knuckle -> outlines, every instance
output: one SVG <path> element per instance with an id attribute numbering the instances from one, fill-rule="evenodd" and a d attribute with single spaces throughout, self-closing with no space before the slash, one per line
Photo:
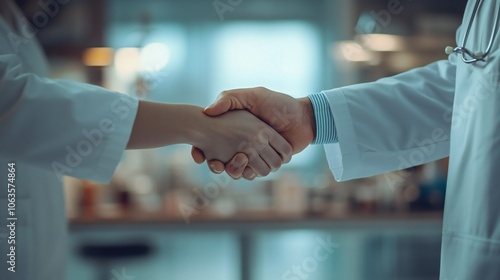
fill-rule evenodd
<path id="1" fill-rule="evenodd" d="M 253 149 L 248 149 L 246 152 L 246 154 L 248 158 L 249 161 L 253 161 L 258 158 L 259 154 L 256 148 L 251 148 Z"/>
<path id="2" fill-rule="evenodd" d="M 285 158 L 286 158 L 290 159 L 293 152 L 293 150 L 292 146 L 288 144 L 288 146 L 287 144 L 284 148 L 284 154 Z"/>
<path id="3" fill-rule="evenodd" d="M 280 162 L 282 161 L 276 160 L 272 162 L 271 165 L 273 171 L 274 171 L 278 170 L 281 166 L 282 163 Z"/>
<path id="4" fill-rule="evenodd" d="M 273 139 L 275 135 L 276 131 L 275 133 L 267 124 L 263 123 L 261 123 L 257 135 L 260 142 L 266 143 Z"/>
<path id="5" fill-rule="evenodd" d="M 264 176 L 268 176 L 271 172 L 270 168 L 266 168 L 262 170 L 261 175 Z"/>
<path id="6" fill-rule="evenodd" d="M 232 91 L 228 90 L 225 90 L 223 91 L 219 94 L 218 99 L 227 98 L 232 96 L 233 95 Z"/>

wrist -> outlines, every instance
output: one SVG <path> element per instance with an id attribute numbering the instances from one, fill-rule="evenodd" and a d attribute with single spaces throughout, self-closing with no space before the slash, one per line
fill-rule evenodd
<path id="1" fill-rule="evenodd" d="M 140 101 L 136 117 L 127 146 L 128 149 L 133 149 L 152 148 L 177 144 L 190 144 L 196 146 L 207 142 L 207 129 L 210 127 L 207 121 L 210 118 L 203 114 L 203 108 L 197 106 L 180 104 L 168 104 L 144 101 Z"/>
<path id="2" fill-rule="evenodd" d="M 306 129 L 306 135 L 308 143 L 309 144 L 311 144 L 314 140 L 316 136 L 316 123 L 314 113 L 314 111 L 311 100 L 307 97 L 297 99 L 302 107 L 302 122 Z"/>
<path id="3" fill-rule="evenodd" d="M 207 121 L 210 117 L 206 116 L 203 112 L 203 108 L 197 106 L 189 105 L 182 105 L 182 108 L 180 108 L 184 113 L 178 115 L 183 117 L 179 120 L 180 128 L 180 134 L 182 138 L 181 143 L 189 144 L 190 145 L 201 148 L 207 141 L 208 129 L 210 125 Z"/>

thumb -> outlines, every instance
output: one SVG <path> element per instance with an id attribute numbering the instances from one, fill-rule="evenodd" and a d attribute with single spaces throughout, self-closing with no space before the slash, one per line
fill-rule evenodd
<path id="1" fill-rule="evenodd" d="M 227 91 L 222 93 L 216 101 L 204 110 L 205 114 L 212 116 L 217 116 L 232 110 L 243 109 L 247 109 L 247 102 L 245 94 L 235 94 L 231 91 Z"/>
<path id="2" fill-rule="evenodd" d="M 208 115 L 211 116 L 217 116 L 227 112 L 227 111 L 231 110 L 231 100 L 228 98 L 223 97 L 223 98 L 217 100 L 203 111 Z"/>

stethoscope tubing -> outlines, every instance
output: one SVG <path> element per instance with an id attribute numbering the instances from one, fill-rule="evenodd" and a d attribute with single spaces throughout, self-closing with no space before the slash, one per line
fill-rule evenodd
<path id="1" fill-rule="evenodd" d="M 499 21 L 500 7 L 496 7 L 497 12 L 495 18 L 494 25 L 487 48 L 484 52 L 478 52 L 474 53 L 465 47 L 472 27 L 472 25 L 477 16 L 479 10 L 484 0 L 477 0 L 473 9 L 471 17 L 464 35 L 461 46 L 453 48 L 452 52 L 448 52 L 448 46 L 446 52 L 449 54 L 453 53 L 460 54 L 463 61 L 468 64 L 474 63 L 478 61 L 485 61 L 485 59 L 491 51 L 496 34 L 498 30 Z M 470 57 L 471 58 L 467 58 L 466 55 Z"/>

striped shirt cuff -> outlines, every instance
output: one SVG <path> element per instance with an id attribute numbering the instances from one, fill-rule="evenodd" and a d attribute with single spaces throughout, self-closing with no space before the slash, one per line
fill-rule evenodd
<path id="1" fill-rule="evenodd" d="M 314 112 L 316 124 L 316 137 L 312 144 L 320 144 L 337 143 L 338 141 L 334 118 L 332 113 L 330 107 L 328 100 L 325 94 L 321 92 L 322 93 L 318 93 L 312 94 L 308 96 L 311 101 Z"/>

